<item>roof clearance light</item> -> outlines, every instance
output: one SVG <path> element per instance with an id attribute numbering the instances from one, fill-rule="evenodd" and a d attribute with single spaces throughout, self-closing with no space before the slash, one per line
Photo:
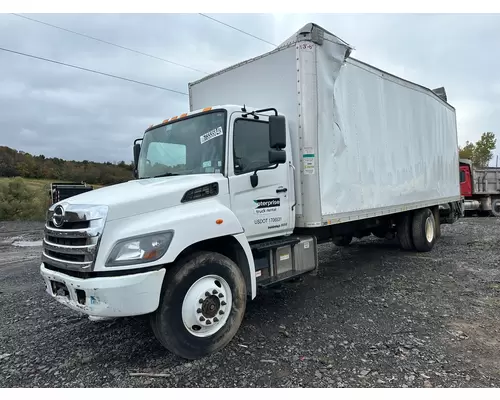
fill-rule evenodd
<path id="1" fill-rule="evenodd" d="M 204 112 L 212 110 L 212 107 L 207 107 L 202 110 Z"/>
<path id="2" fill-rule="evenodd" d="M 175 116 L 171 118 L 170 121 L 173 121 L 177 119 L 178 117 L 179 116 Z"/>
<path id="3" fill-rule="evenodd" d="M 179 118 L 183 118 L 187 116 L 189 114 L 186 113 L 182 113 L 184 114 L 181 114 Z"/>

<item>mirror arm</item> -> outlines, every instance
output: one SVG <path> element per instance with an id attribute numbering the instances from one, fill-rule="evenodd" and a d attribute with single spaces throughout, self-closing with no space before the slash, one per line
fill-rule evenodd
<path id="1" fill-rule="evenodd" d="M 258 184 L 258 177 L 257 172 L 260 171 L 266 170 L 270 170 L 278 168 L 279 164 L 280 163 L 276 163 L 275 165 L 264 168 L 259 168 L 255 169 L 253 174 L 250 177 L 251 184 L 254 189 Z"/>

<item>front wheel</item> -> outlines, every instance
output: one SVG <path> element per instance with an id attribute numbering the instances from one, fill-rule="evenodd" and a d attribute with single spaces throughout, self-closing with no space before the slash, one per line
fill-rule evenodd
<path id="1" fill-rule="evenodd" d="M 166 275 L 163 290 L 158 309 L 151 317 L 152 328 L 156 337 L 164 347 L 173 353 L 185 359 L 197 359 L 218 351 L 227 345 L 233 338 L 237 332 L 244 316 L 247 295 L 244 277 L 241 271 L 235 263 L 228 258 L 220 254 L 211 252 L 199 252 L 176 264 Z"/>

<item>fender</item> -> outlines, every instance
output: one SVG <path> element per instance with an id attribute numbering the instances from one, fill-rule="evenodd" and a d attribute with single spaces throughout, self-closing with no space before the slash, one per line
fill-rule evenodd
<path id="1" fill-rule="evenodd" d="M 235 214 L 224 203 L 225 196 L 203 199 L 152 212 L 140 214 L 107 222 L 100 243 L 94 271 L 106 271 L 111 268 L 105 266 L 105 262 L 117 241 L 129 237 L 168 230 L 173 230 L 174 234 L 169 248 L 164 256 L 155 262 L 118 267 L 121 270 L 134 269 L 172 263 L 183 250 L 196 243 L 225 236 L 233 236 L 241 245 L 248 261 L 250 281 L 252 292 L 252 298 L 256 296 L 255 269 L 253 258 L 250 247 L 245 235 L 244 230 Z"/>

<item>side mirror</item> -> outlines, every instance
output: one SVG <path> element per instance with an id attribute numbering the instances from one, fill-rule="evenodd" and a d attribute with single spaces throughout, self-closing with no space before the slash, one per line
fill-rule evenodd
<path id="1" fill-rule="evenodd" d="M 134 143 L 133 149 L 134 163 L 134 177 L 137 177 L 138 173 L 138 169 L 137 171 L 138 166 L 139 156 L 141 147 L 139 143 Z"/>
<path id="2" fill-rule="evenodd" d="M 283 150 L 278 150 L 270 149 L 268 153 L 269 164 L 284 164 L 286 161 L 286 152 Z"/>
<path id="3" fill-rule="evenodd" d="M 269 116 L 269 132 L 270 148 L 275 149 L 282 149 L 286 148 L 286 120 L 284 116 L 280 115 L 275 115 L 273 116 Z"/>

